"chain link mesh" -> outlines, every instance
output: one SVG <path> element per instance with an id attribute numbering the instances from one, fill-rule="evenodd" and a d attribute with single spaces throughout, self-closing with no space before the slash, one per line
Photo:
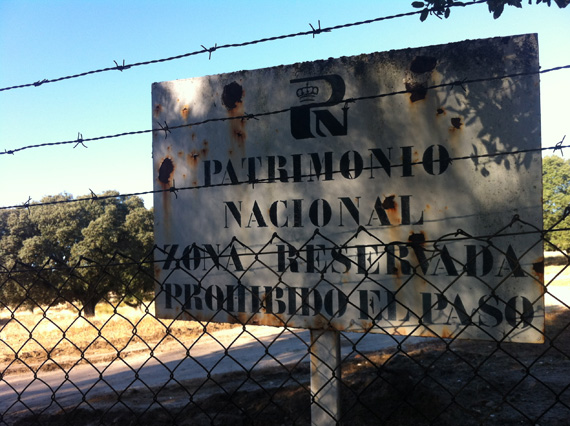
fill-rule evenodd
<path id="1" fill-rule="evenodd" d="M 310 424 L 310 405 L 316 402 L 309 383 L 311 342 L 308 330 L 290 328 L 288 319 L 274 314 L 280 328 L 252 325 L 253 315 L 238 316 L 217 304 L 232 324 L 199 320 L 190 316 L 181 305 L 176 319 L 157 319 L 152 306 L 166 298 L 164 283 L 156 282 L 157 294 L 147 297 L 120 296 L 114 293 L 98 294 L 96 285 L 112 278 L 126 294 L 142 276 L 155 280 L 153 270 L 165 263 L 165 252 L 156 247 L 145 259 L 135 261 L 116 252 L 104 265 L 84 258 L 71 268 L 51 261 L 42 266 L 19 263 L 0 269 L 0 290 L 4 296 L 12 291 L 25 296 L 16 304 L 0 300 L 0 423 L 9 425 L 28 424 L 198 424 Z M 544 344 L 519 344 L 487 334 L 486 341 L 463 340 L 460 331 L 453 338 L 400 336 L 371 333 L 341 333 L 341 424 L 425 425 L 430 424 L 565 424 L 570 416 L 570 316 L 567 287 L 564 281 L 570 258 L 560 249 L 547 259 L 547 279 L 536 278 L 546 297 Z M 431 260 L 442 255 L 442 241 L 453 237 L 499 250 L 495 240 L 506 236 L 504 229 L 491 236 L 472 236 L 462 230 L 432 242 Z M 72 284 L 86 287 L 98 301 L 94 315 L 89 315 L 83 305 L 64 298 L 61 289 Z M 238 274 L 227 269 L 237 283 L 257 268 L 268 268 L 261 255 L 269 244 L 255 250 L 244 245 L 255 260 Z M 467 315 L 466 326 L 484 328 L 478 319 L 481 307 L 470 312 L 452 300 L 448 302 L 458 316 Z M 424 273 L 419 265 L 410 272 L 402 287 L 419 275 L 433 292 L 445 293 L 434 284 L 437 278 Z M 563 218 L 553 229 L 527 231 L 536 236 L 535 243 L 551 246 L 547 235 L 562 231 Z M 514 331 L 530 324 L 527 310 L 513 307 Z M 420 327 L 430 328 L 426 312 L 414 312 L 410 306 L 402 306 L 418 319 Z M 287 286 L 286 272 L 273 271 L 275 280 L 265 286 Z M 464 262 L 449 287 L 463 279 L 471 266 Z M 516 277 L 515 267 L 490 292 Z M 534 265 L 537 271 L 523 273 L 539 277 L 544 273 L 544 264 Z M 313 285 L 313 290 L 324 281 L 334 287 L 323 272 Z M 220 271 L 214 267 L 195 283 L 200 286 L 211 270 Z M 333 244 L 326 236 L 316 232 L 315 237 Z M 175 260 L 178 271 L 185 268 L 180 258 Z M 259 300 L 259 309 L 267 309 L 266 300 Z M 374 279 L 372 274 L 363 274 L 363 282 Z M 48 295 L 52 298 L 48 304 L 38 302 Z M 524 255 L 531 247 L 518 248 Z"/>

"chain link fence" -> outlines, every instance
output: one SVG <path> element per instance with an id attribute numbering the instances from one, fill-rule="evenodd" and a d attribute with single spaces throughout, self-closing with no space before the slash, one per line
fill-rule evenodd
<path id="1" fill-rule="evenodd" d="M 46 424 L 311 424 L 311 404 L 318 404 L 318 392 L 310 385 L 310 357 L 315 343 L 308 330 L 291 327 L 291 318 L 310 308 L 298 303 L 293 313 L 279 308 L 279 298 L 287 298 L 288 274 L 308 258 L 308 242 L 293 253 L 287 253 L 289 262 L 282 270 L 271 270 L 275 281 L 263 283 L 263 292 L 248 288 L 232 296 L 217 290 L 206 292 L 206 280 L 221 273 L 231 276 L 237 285 L 261 268 L 268 268 L 260 256 L 269 249 L 244 247 L 253 260 L 238 273 L 231 252 L 223 250 L 215 256 L 205 250 L 169 252 L 157 247 L 145 259 L 134 261 L 116 252 L 105 265 L 84 259 L 70 268 L 51 261 L 42 266 L 17 263 L 0 270 L 0 290 L 4 296 L 12 291 L 24 295 L 19 303 L 0 301 L 0 423 L 9 425 Z M 524 256 L 532 247 L 505 249 L 504 241 L 515 237 L 508 231 L 524 221 L 515 216 L 510 226 L 490 236 L 472 236 L 463 230 L 427 243 L 419 253 L 414 241 L 400 242 L 400 251 L 384 250 L 364 267 L 361 257 L 346 255 L 353 268 L 364 268 L 362 281 L 339 303 L 323 298 L 320 310 L 330 319 L 321 328 L 330 329 L 334 319 L 348 309 L 357 309 L 369 328 L 360 333 L 340 332 L 341 366 L 331 377 L 340 380 L 340 424 L 436 425 L 443 424 L 567 424 L 570 413 L 570 322 L 568 256 L 548 243 L 551 233 L 564 231 L 565 215 L 554 229 L 526 229 L 536 245 L 545 244 L 550 252 L 545 262 L 528 263 Z M 100 296 L 93 316 L 86 316 L 83 306 L 63 298 L 62 288 L 89 279 L 89 289 L 110 279 L 119 282 L 124 294 L 140 279 L 154 279 L 154 269 L 168 267 L 188 277 L 188 285 L 155 281 L 156 294 L 139 299 L 110 292 Z M 373 276 L 380 262 L 405 264 L 412 254 L 417 261 L 409 266 L 394 297 L 376 310 L 359 301 L 359 288 L 372 281 L 381 291 L 384 283 Z M 490 280 L 488 298 L 473 301 L 465 294 L 455 298 L 453 289 L 469 277 L 487 283 L 485 274 L 474 271 L 491 252 L 499 260 L 501 279 Z M 541 298 L 529 301 L 521 293 L 510 300 L 502 299 L 500 289 L 523 276 L 532 279 L 545 293 L 545 309 Z M 302 297 L 313 298 L 324 282 L 341 292 L 343 285 L 329 281 L 326 272 L 334 267 L 334 259 L 317 266 L 314 282 Z M 426 284 L 422 307 L 408 305 L 397 294 L 418 278 Z M 465 261 L 450 253 L 445 242 L 457 238 L 464 247 L 480 247 Z M 518 333 L 537 332 L 544 343 L 512 343 Z M 402 311 L 416 322 L 408 334 L 397 331 Z M 214 319 L 225 318 L 225 324 L 190 315 L 208 307 L 215 310 Z M 155 305 L 162 304 L 176 312 L 170 320 L 155 317 Z M 275 321 L 274 327 L 256 325 L 259 312 Z M 445 337 L 435 325 L 456 324 L 452 333 Z M 482 341 L 465 339 L 472 328 L 485 335 Z M 501 335 L 489 331 L 501 321 L 509 330 Z M 351 240 L 342 247 L 329 240 L 326 250 L 350 248 Z M 246 298 L 254 307 L 250 313 L 238 306 Z M 443 289 L 438 283 L 438 270 L 449 278 Z M 200 261 L 202 275 L 198 278 L 191 263 Z M 50 304 L 36 302 L 39 293 L 44 301 L 46 292 L 51 295 Z M 206 259 L 216 263 L 206 269 Z"/>

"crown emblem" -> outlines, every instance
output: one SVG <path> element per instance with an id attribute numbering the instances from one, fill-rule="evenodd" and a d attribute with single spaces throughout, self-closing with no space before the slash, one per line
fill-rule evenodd
<path id="1" fill-rule="evenodd" d="M 309 86 L 309 82 L 307 82 L 305 87 L 300 87 L 302 88 L 297 89 L 296 94 L 301 102 L 309 102 L 314 101 L 315 98 L 319 91 L 319 88 L 315 86 Z"/>

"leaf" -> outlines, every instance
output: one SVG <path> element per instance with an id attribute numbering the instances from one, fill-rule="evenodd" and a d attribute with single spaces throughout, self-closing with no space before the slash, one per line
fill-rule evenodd
<path id="1" fill-rule="evenodd" d="M 429 10 L 428 9 L 424 9 L 421 13 L 420 17 L 420 21 L 422 21 L 422 22 L 426 20 L 428 16 L 429 12 Z"/>
<path id="2" fill-rule="evenodd" d="M 412 7 L 417 8 L 423 8 L 425 5 L 425 3 L 420 1 L 415 1 L 412 3 Z"/>
<path id="3" fill-rule="evenodd" d="M 446 19 L 450 16 L 450 8 L 447 8 L 445 11 L 445 15 L 444 15 Z"/>
<path id="4" fill-rule="evenodd" d="M 504 5 L 502 4 L 498 4 L 496 8 L 493 12 L 493 15 L 494 19 L 498 19 L 501 15 L 504 9 Z"/>

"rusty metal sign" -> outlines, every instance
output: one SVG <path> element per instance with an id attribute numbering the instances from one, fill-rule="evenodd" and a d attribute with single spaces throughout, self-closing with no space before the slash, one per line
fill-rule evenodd
<path id="1" fill-rule="evenodd" d="M 541 234 L 542 223 L 539 91 L 537 35 L 524 35 L 349 57 L 153 84 L 152 92 L 155 241 L 162 254 L 156 256 L 156 309 L 158 317 L 395 334 L 542 342 L 544 319 Z"/>

